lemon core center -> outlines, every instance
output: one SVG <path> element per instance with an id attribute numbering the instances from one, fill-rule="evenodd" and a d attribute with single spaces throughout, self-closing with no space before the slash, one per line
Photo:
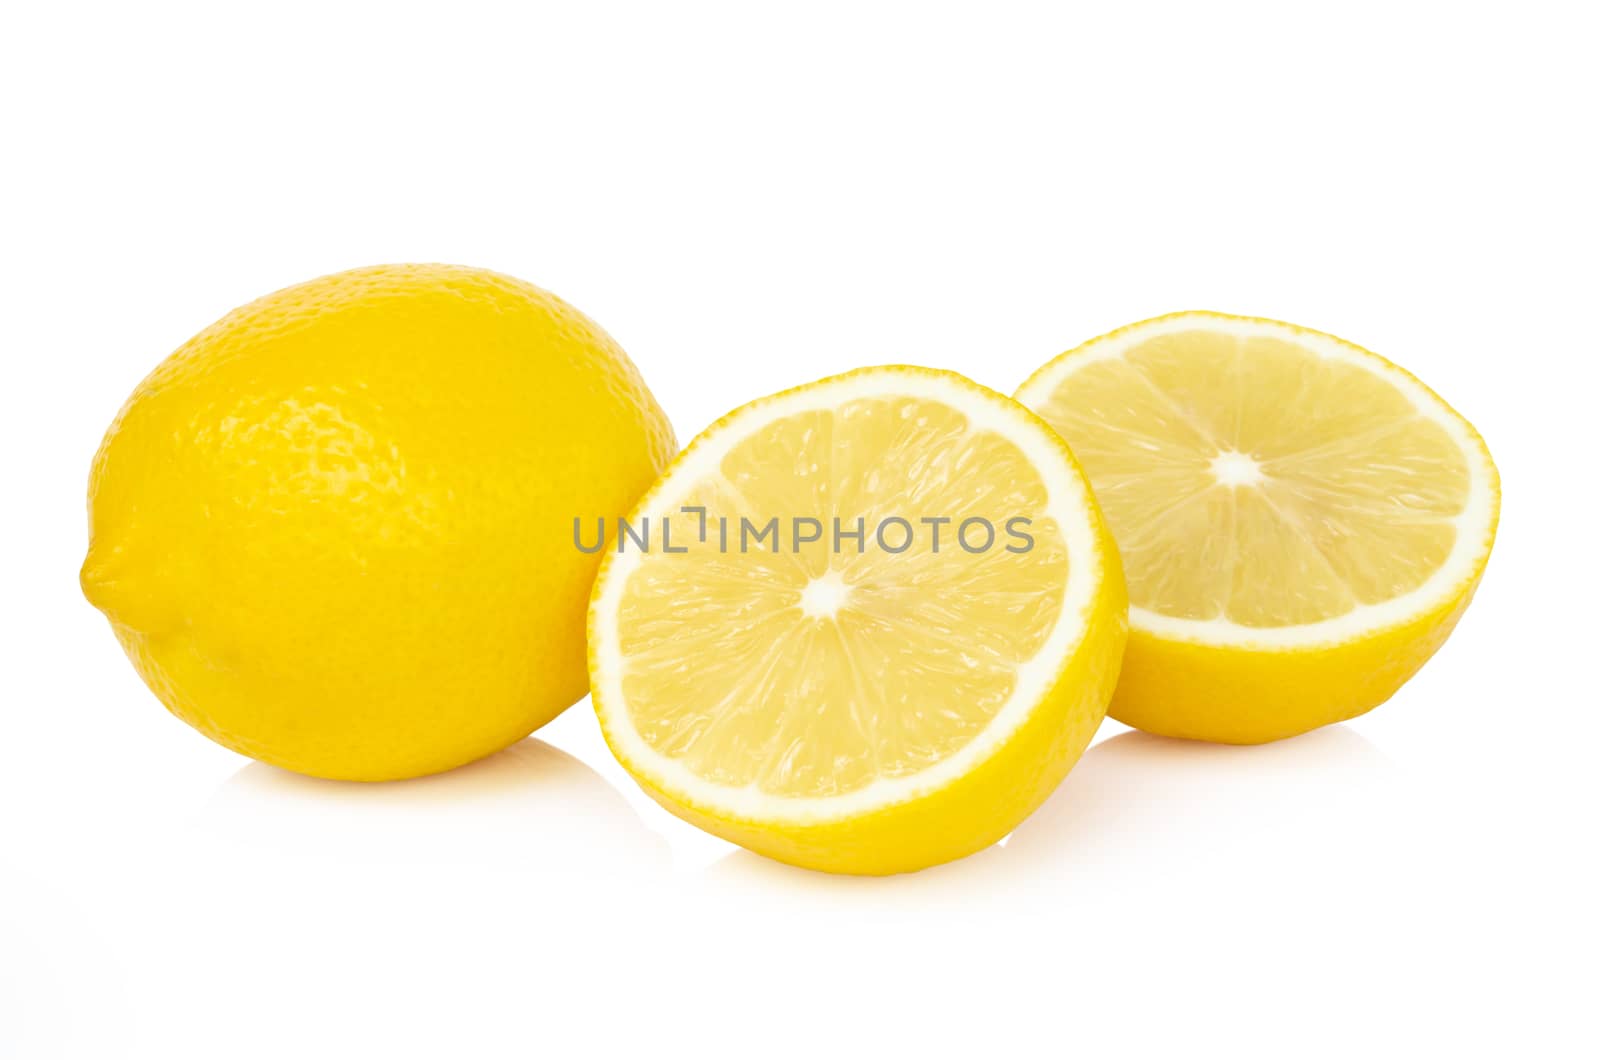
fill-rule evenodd
<path id="1" fill-rule="evenodd" d="M 1262 475 L 1259 463 L 1249 455 L 1235 451 L 1221 451 L 1212 461 L 1210 467 L 1213 474 L 1219 484 L 1232 487 L 1255 485 L 1261 481 Z"/>
<path id="2" fill-rule="evenodd" d="M 815 618 L 832 618 L 844 607 L 852 589 L 839 572 L 830 569 L 821 575 L 810 580 L 801 593 L 800 606 L 805 615 Z"/>

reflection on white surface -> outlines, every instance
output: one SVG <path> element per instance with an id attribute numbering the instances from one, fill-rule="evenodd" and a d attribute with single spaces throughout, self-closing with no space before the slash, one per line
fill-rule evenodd
<path id="1" fill-rule="evenodd" d="M 1178 868 L 1217 857 L 1230 847 L 1277 848 L 1281 855 L 1348 842 L 1360 843 L 1363 826 L 1379 825 L 1383 814 L 1404 811 L 1390 796 L 1397 777 L 1393 764 L 1372 744 L 1349 728 L 1335 725 L 1286 741 L 1251 747 L 1218 745 L 1162 738 L 1131 730 L 1094 746 L 1054 796 L 1016 830 L 1005 847 L 1011 865 L 1058 874 L 1094 874 L 1113 864 L 1128 869 Z"/>
<path id="2" fill-rule="evenodd" d="M 540 739 L 527 739 L 488 758 L 442 774 L 405 781 L 370 784 L 316 779 L 255 762 L 243 767 L 216 791 L 199 825 L 246 846 L 385 862 L 500 863 L 584 876 L 603 876 L 622 866 L 665 872 L 669 865 L 667 844 L 644 826 L 626 800 L 590 767 Z"/>
<path id="3" fill-rule="evenodd" d="M 0 848 L 0 1057 L 34 1060 L 81 1055 L 86 1042 L 78 1030 L 76 997 L 93 988 L 99 1015 L 119 1019 L 125 1017 L 118 981 L 121 969 L 109 968 L 103 955 L 76 938 L 56 929 L 55 909 L 66 908 L 78 923 L 92 922 L 93 914 L 58 887 L 41 880 L 21 865 L 9 862 Z"/>

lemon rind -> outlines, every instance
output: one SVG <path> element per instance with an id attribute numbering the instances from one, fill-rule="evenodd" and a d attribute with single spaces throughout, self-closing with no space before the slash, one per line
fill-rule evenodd
<path id="1" fill-rule="evenodd" d="M 1470 469 L 1470 490 L 1462 512 L 1452 520 L 1458 533 L 1451 553 L 1430 578 L 1411 591 L 1378 604 L 1361 605 L 1341 615 L 1311 623 L 1278 627 L 1250 627 L 1222 618 L 1202 620 L 1168 616 L 1130 603 L 1130 628 L 1162 638 L 1210 646 L 1285 651 L 1316 649 L 1361 640 L 1403 625 L 1443 607 L 1471 588 L 1485 565 L 1494 540 L 1500 505 L 1499 476 L 1485 443 L 1470 423 L 1420 380 L 1384 357 L 1337 336 L 1277 320 L 1204 311 L 1183 311 L 1136 322 L 1086 342 L 1043 365 L 1018 388 L 1015 398 L 1035 411 L 1074 373 L 1092 364 L 1121 357 L 1133 344 L 1198 326 L 1242 338 L 1269 337 L 1291 340 L 1321 356 L 1360 366 L 1394 385 L 1420 414 L 1439 424 L 1457 445 Z"/>
<path id="2" fill-rule="evenodd" d="M 613 752 L 642 782 L 701 812 L 732 821 L 791 825 L 814 824 L 863 816 L 926 797 L 979 768 L 1023 726 L 1035 705 L 1050 692 L 1058 676 L 1083 645 L 1107 567 L 1095 530 L 1095 504 L 1086 478 L 1067 446 L 1047 423 L 1011 399 L 952 372 L 911 366 L 892 365 L 860 369 L 771 395 L 740 407 L 696 436 L 628 515 L 629 521 L 675 513 L 693 486 L 710 474 L 733 445 L 780 418 L 837 407 L 845 401 L 865 397 L 919 397 L 945 402 L 965 414 L 973 428 L 995 430 L 1022 449 L 1039 471 L 1048 491 L 1047 514 L 1061 529 L 1069 557 L 1069 579 L 1059 618 L 1037 654 L 1017 669 L 1019 677 L 1011 696 L 976 739 L 935 765 L 906 777 L 880 778 L 854 792 L 824 797 L 776 796 L 752 786 L 736 788 L 710 782 L 647 745 L 631 724 L 621 686 L 625 664 L 614 634 L 617 608 L 628 577 L 642 561 L 639 552 L 608 552 L 596 580 L 589 613 L 591 693 L 604 736 Z"/>

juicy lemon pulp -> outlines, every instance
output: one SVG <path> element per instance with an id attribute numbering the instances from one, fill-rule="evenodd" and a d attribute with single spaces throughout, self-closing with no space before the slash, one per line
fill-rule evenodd
<path id="1" fill-rule="evenodd" d="M 731 447 L 712 476 L 694 486 L 683 504 L 707 511 L 708 542 L 698 543 L 698 522 L 687 554 L 650 553 L 629 581 L 620 605 L 623 690 L 640 734 L 652 749 L 714 783 L 785 796 L 829 796 L 862 789 L 876 779 L 918 773 L 970 743 L 1011 696 L 1020 666 L 1037 654 L 1061 613 L 1068 559 L 1061 534 L 1046 514 L 1048 495 L 1042 480 L 1016 445 L 994 432 L 974 429 L 958 410 L 924 399 L 884 395 L 781 418 Z M 774 515 L 791 530 L 795 516 L 816 518 L 822 538 L 793 547 L 794 534 L 773 536 L 780 552 L 749 545 L 744 527 L 765 525 Z M 1033 548 L 1025 555 L 1006 551 L 1003 523 L 1026 517 Z M 735 534 L 728 553 L 720 551 L 723 519 Z M 968 523 L 967 550 L 958 539 L 960 524 L 975 517 L 988 523 Z M 921 534 L 905 552 L 886 551 Z M 834 553 L 835 518 L 841 534 L 842 549 Z M 940 528 L 939 552 L 932 551 L 933 528 Z"/>
<path id="2" fill-rule="evenodd" d="M 589 610 L 591 684 L 603 731 L 618 759 L 651 795 L 681 817 L 760 853 L 808 867 L 863 874 L 907 871 L 971 853 L 1003 837 L 1052 790 L 1087 745 L 1109 699 L 1126 634 L 1126 600 L 1114 549 L 1080 471 L 1057 435 L 1015 403 L 950 373 L 884 367 L 836 377 L 747 405 L 706 431 L 684 452 L 628 518 L 636 528 L 650 519 L 648 552 L 619 539 L 602 567 Z"/>
<path id="3" fill-rule="evenodd" d="M 1499 481 L 1485 445 L 1468 423 L 1412 376 L 1374 354 L 1329 335 L 1274 321 L 1206 313 L 1181 313 L 1128 326 L 1064 354 L 1030 377 L 1017 394 L 1060 432 L 1085 466 L 1122 553 L 1129 587 L 1131 634 L 1111 715 L 1129 724 L 1165 735 L 1239 743 L 1281 738 L 1364 713 L 1392 695 L 1442 644 L 1467 606 L 1487 562 L 1498 514 Z"/>
<path id="4" fill-rule="evenodd" d="M 1313 623 L 1387 601 L 1416 589 L 1441 568 L 1451 552 L 1472 485 L 1465 456 L 1440 423 L 1421 414 L 1394 384 L 1357 365 L 1328 359 L 1283 337 L 1239 336 L 1196 328 L 1168 333 L 1133 344 L 1120 357 L 1087 364 L 1038 408 L 1062 432 L 1089 474 L 1125 561 L 1131 603 L 1163 615 L 1261 628 Z"/>

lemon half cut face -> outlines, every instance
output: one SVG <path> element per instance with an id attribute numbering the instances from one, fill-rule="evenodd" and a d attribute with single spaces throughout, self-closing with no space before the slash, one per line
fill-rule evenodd
<path id="1" fill-rule="evenodd" d="M 1059 437 L 1014 402 L 950 373 L 899 367 L 870 369 L 814 383 L 743 407 L 701 434 L 634 510 L 631 521 L 670 521 L 692 531 L 701 512 L 740 528 L 805 515 L 805 530 L 769 547 L 724 547 L 720 532 L 682 534 L 687 552 L 625 550 L 607 555 L 591 602 L 591 680 L 597 712 L 612 750 L 646 790 L 676 814 L 758 852 L 809 867 L 868 874 L 915 869 L 980 849 L 1006 834 L 1043 799 L 1076 760 L 1104 714 L 1125 634 L 1125 605 L 1118 561 L 1086 483 Z"/>
<path id="2" fill-rule="evenodd" d="M 1122 552 L 1128 579 L 1133 634 L 1113 717 L 1160 734 L 1248 744 L 1278 738 L 1358 715 L 1386 699 L 1432 655 L 1459 619 L 1486 566 L 1498 516 L 1500 483 L 1487 449 L 1473 427 L 1418 380 L 1381 357 L 1329 335 L 1275 321 L 1185 312 L 1133 325 L 1062 355 L 1026 382 L 1017 395 L 1062 434 L 1084 465 Z"/>

